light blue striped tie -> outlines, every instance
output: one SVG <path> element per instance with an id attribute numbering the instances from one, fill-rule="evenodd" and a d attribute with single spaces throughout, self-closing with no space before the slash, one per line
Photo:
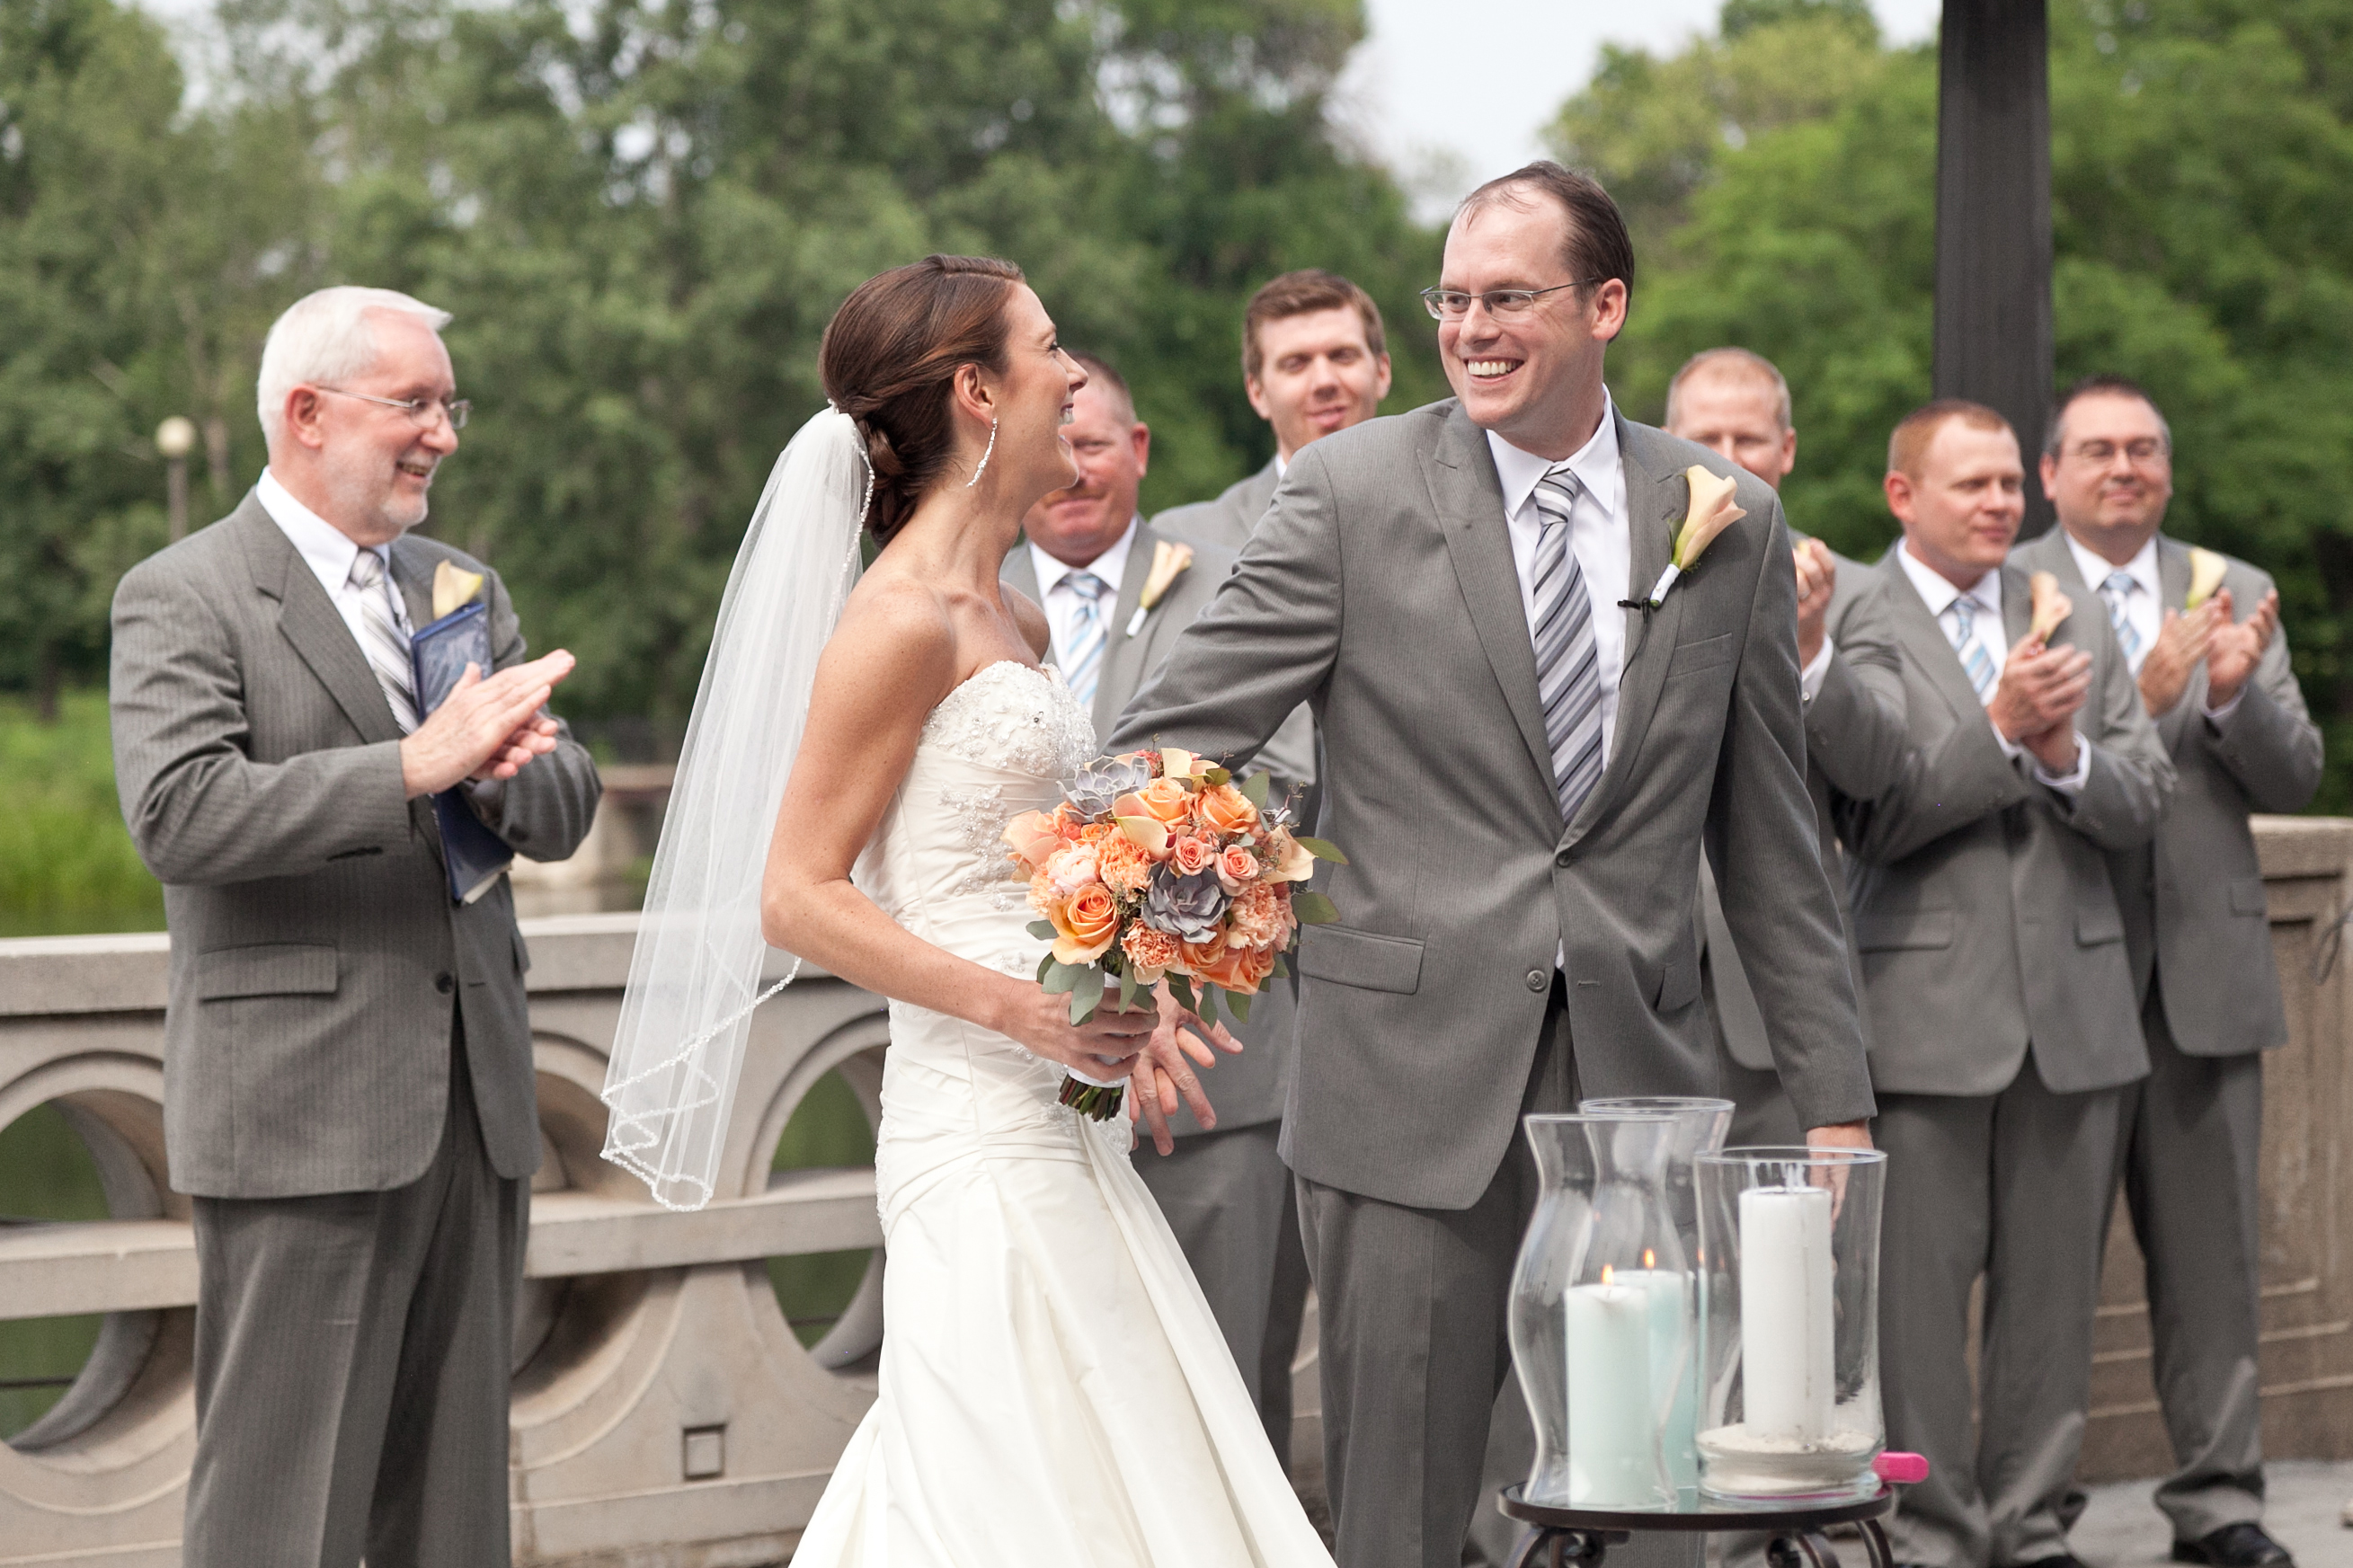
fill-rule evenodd
<path id="1" fill-rule="evenodd" d="M 2141 661 L 2142 642 L 2127 614 L 2127 604 L 2130 594 L 2137 585 L 2137 580 L 2126 571 L 2116 571 L 2101 584 L 2099 592 L 2106 603 L 2115 634 L 2130 668 L 2137 674 Z"/>
<path id="2" fill-rule="evenodd" d="M 1975 616 L 1984 606 L 1971 595 L 1963 595 L 1947 606 L 1953 627 L 1948 635 L 1981 704 L 1989 699 L 1999 678 L 1998 672 L 1986 650 L 1973 637 Z"/>
<path id="3" fill-rule="evenodd" d="M 1565 464 L 1549 471 L 1536 485 L 1533 497 L 1541 519 L 1533 595 L 1536 616 L 1533 635 L 1540 697 L 1563 822 L 1571 821 L 1602 773 L 1601 689 L 1591 599 L 1574 550 L 1569 549 L 1569 518 L 1580 485 Z"/>
<path id="4" fill-rule="evenodd" d="M 1063 663 L 1066 683 L 1082 707 L 1092 708 L 1098 682 L 1107 637 L 1100 603 L 1109 585 L 1092 573 L 1072 571 L 1062 579 L 1062 584 L 1076 594 L 1080 601 L 1080 612 Z"/>
<path id="5" fill-rule="evenodd" d="M 348 584 L 358 592 L 363 629 L 360 645 L 379 682 L 396 722 L 404 734 L 414 732 L 419 723 L 412 677 L 410 638 L 399 624 L 390 596 L 384 563 L 374 550 L 360 549 L 348 575 Z"/>

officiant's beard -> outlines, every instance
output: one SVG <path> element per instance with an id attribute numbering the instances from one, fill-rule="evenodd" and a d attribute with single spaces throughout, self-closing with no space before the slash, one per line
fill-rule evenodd
<path id="1" fill-rule="evenodd" d="M 337 518 L 363 521 L 373 537 L 394 539 L 423 523 L 428 513 L 428 475 L 423 485 L 408 489 L 409 478 L 396 465 L 413 455 L 406 449 L 388 464 L 380 453 L 348 447 L 329 447 L 322 470 Z"/>

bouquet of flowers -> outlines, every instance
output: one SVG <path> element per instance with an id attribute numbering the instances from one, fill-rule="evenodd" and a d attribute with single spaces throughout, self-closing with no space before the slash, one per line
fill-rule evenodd
<path id="1" fill-rule="evenodd" d="M 1004 829 L 1013 859 L 1030 878 L 1029 903 L 1042 917 L 1028 929 L 1053 944 L 1037 972 L 1047 992 L 1070 994 L 1072 1023 L 1089 1019 L 1115 982 L 1119 1007 L 1131 1009 L 1164 979 L 1176 1000 L 1205 1023 L 1214 1023 L 1219 997 L 1236 1020 L 1247 1020 L 1252 998 L 1266 979 L 1289 973 L 1282 956 L 1294 945 L 1300 925 L 1333 921 L 1339 912 L 1324 895 L 1294 888 L 1311 875 L 1316 858 L 1346 863 L 1335 847 L 1293 832 L 1289 805 L 1269 806 L 1266 774 L 1236 785 L 1229 771 L 1181 750 L 1165 749 L 1096 758 L 1063 786 L 1067 799 L 1051 812 L 1024 812 Z M 1120 1106 L 1122 1089 L 1066 1074 L 1060 1102 L 1100 1121 Z"/>

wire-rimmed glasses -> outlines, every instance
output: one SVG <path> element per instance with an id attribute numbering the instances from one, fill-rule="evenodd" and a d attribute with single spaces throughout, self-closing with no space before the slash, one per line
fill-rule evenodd
<path id="1" fill-rule="evenodd" d="M 470 401 L 466 399 L 449 400 L 417 398 L 400 400 L 385 398 L 331 387 L 318 386 L 315 390 L 400 410 L 418 428 L 430 428 L 437 414 L 447 417 L 453 430 L 464 429 L 470 416 Z"/>
<path id="2" fill-rule="evenodd" d="M 1467 315 L 1473 300 L 1482 304 L 1492 317 L 1509 318 L 1524 314 L 1543 296 L 1564 289 L 1592 286 L 1606 279 L 1589 279 L 1536 289 L 1497 289 L 1476 293 L 1434 287 L 1421 290 L 1419 294 L 1430 317 L 1442 321 L 1459 321 Z"/>

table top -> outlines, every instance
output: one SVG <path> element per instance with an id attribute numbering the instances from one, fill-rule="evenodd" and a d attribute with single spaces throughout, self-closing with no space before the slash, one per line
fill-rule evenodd
<path id="1" fill-rule="evenodd" d="M 1686 1506 L 1673 1510 L 1629 1510 L 1560 1507 L 1522 1501 L 1520 1485 L 1502 1489 L 1497 1506 L 1506 1516 L 1527 1523 L 1564 1529 L 1641 1531 L 1778 1531 L 1793 1527 L 1812 1528 L 1882 1518 L 1892 1512 L 1897 1500 L 1894 1488 L 1883 1481 L 1874 1495 L 1858 1500 L 1794 1499 L 1783 1503 L 1757 1500 L 1725 1501 L 1688 1490 L 1681 1495 Z"/>

